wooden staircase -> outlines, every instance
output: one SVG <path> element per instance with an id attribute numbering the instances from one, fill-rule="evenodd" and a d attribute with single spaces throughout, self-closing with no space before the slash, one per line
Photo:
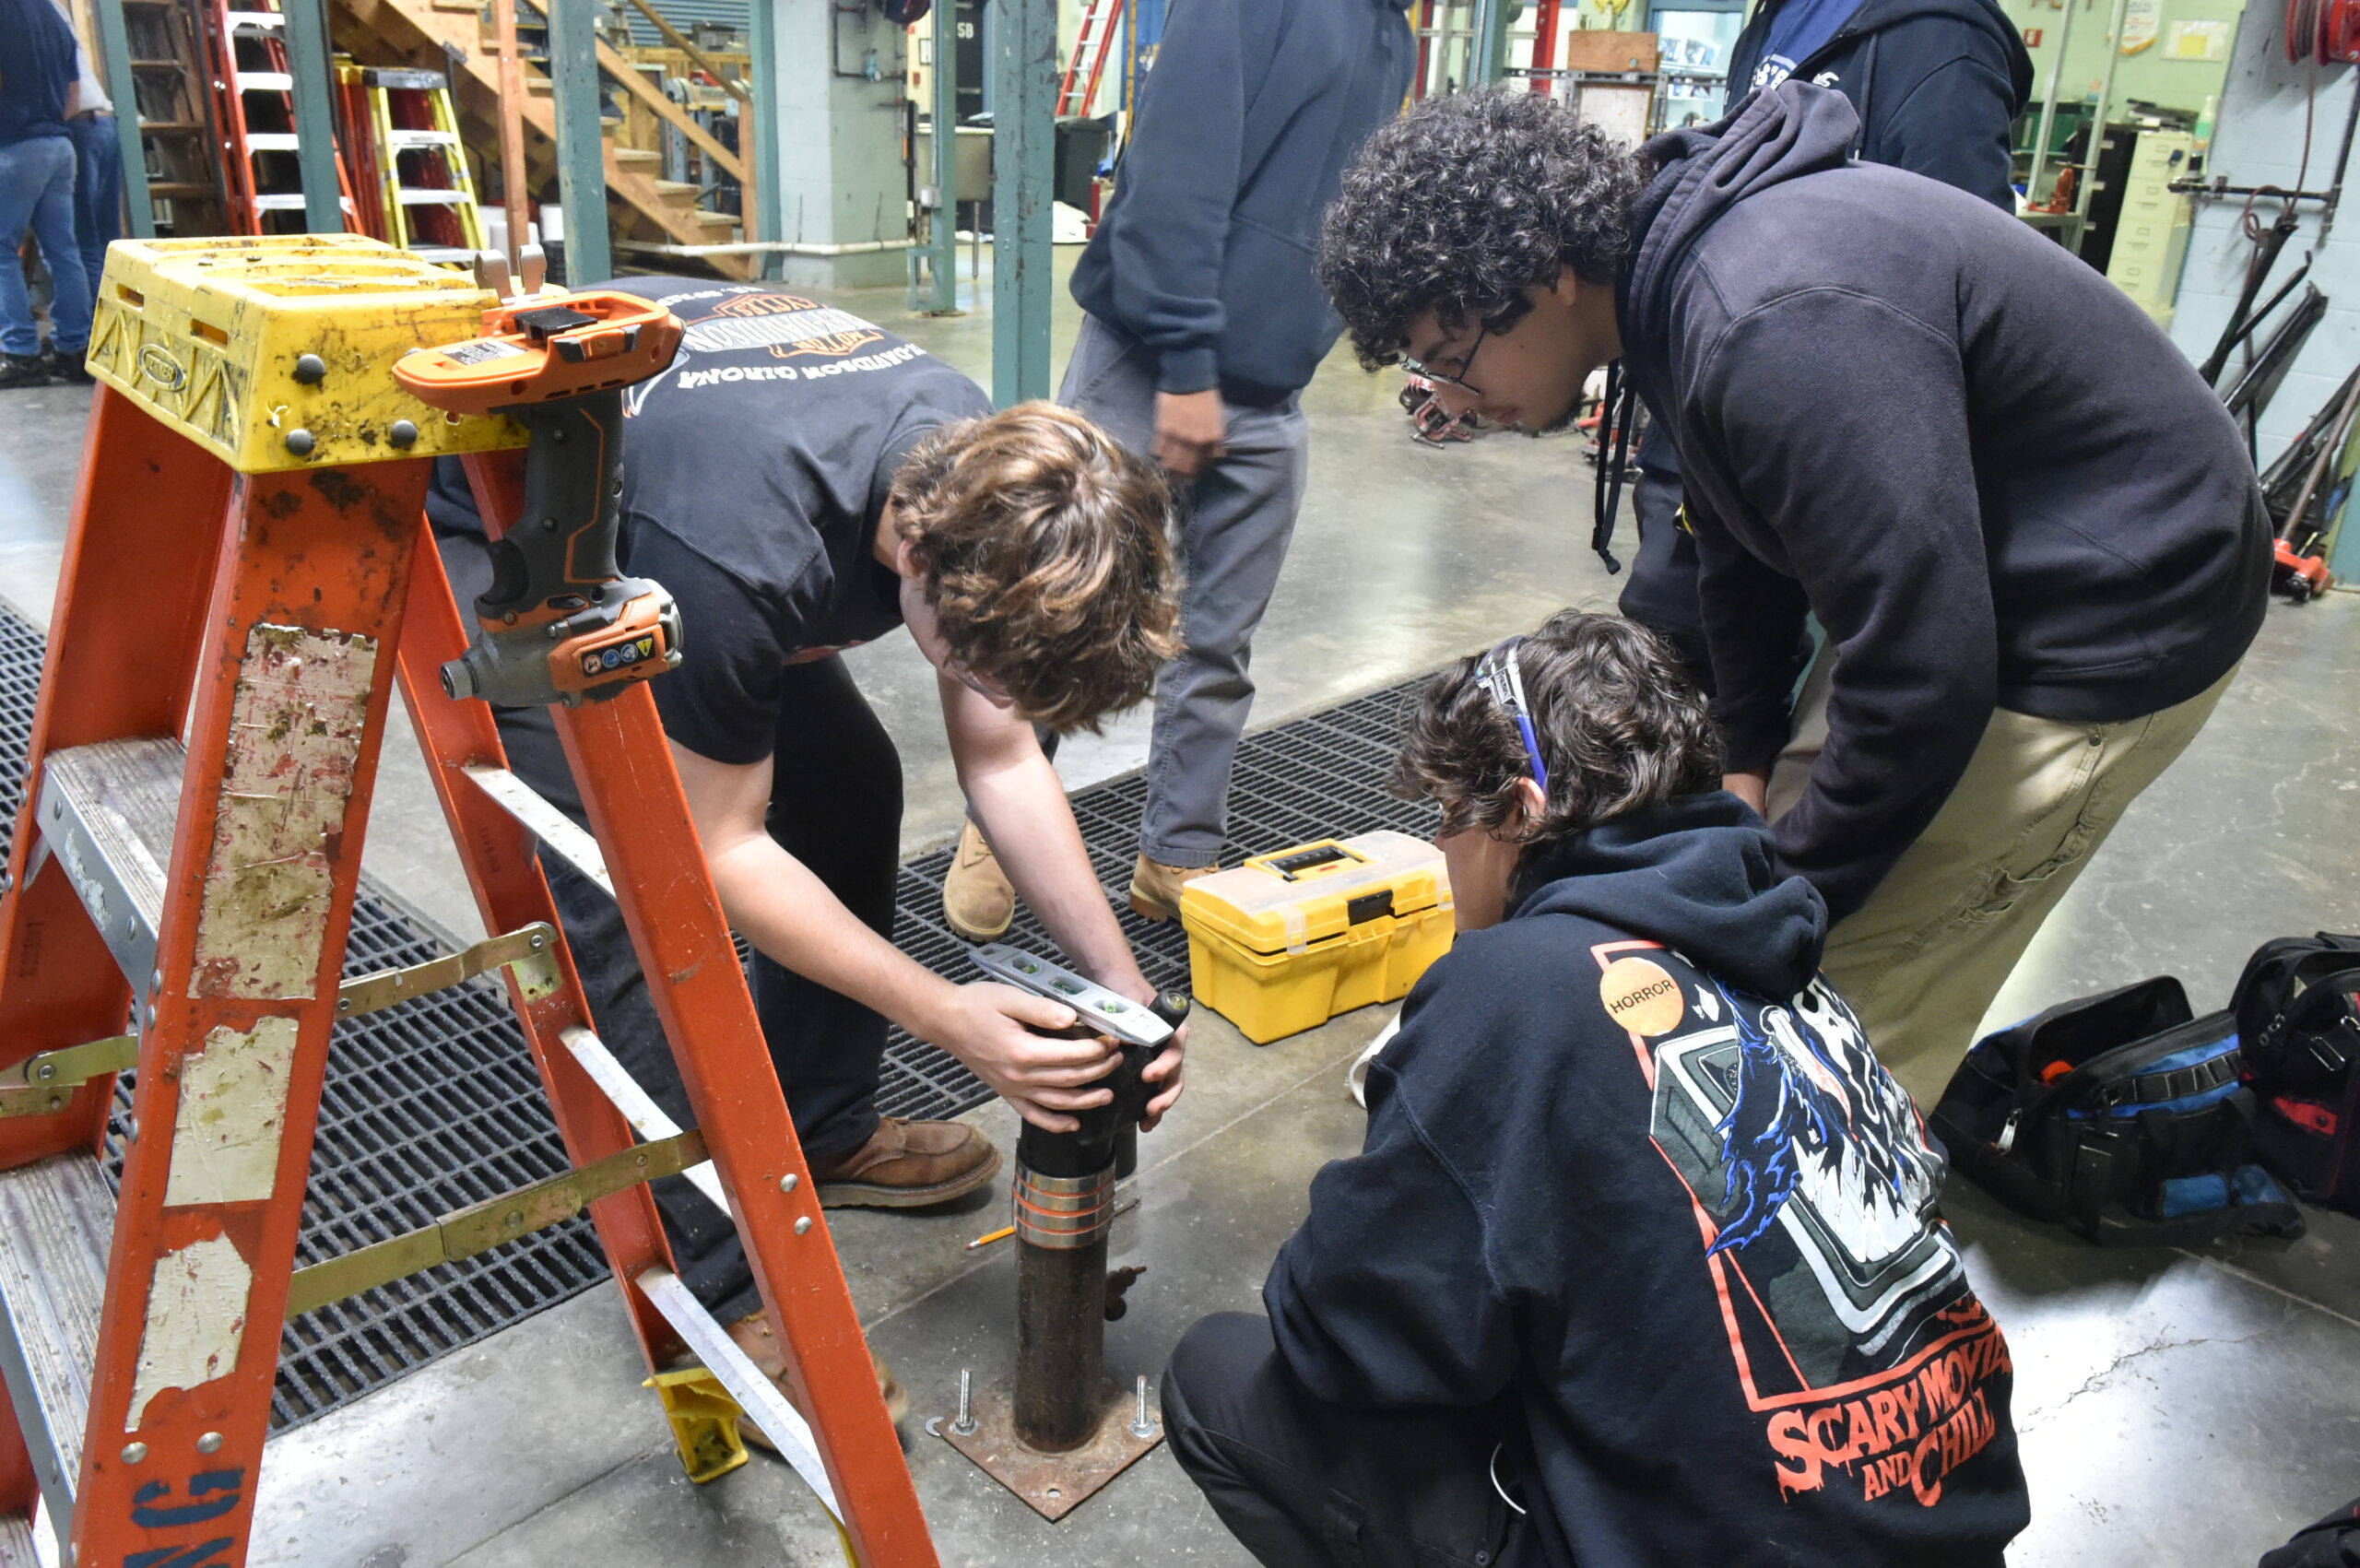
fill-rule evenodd
<path id="1" fill-rule="evenodd" d="M 404 63 L 426 69 L 454 68 L 458 112 L 469 146 L 498 145 L 498 44 L 484 36 L 478 0 L 331 0 L 333 34 L 340 50 L 382 65 Z M 658 243 L 703 244 L 729 242 L 741 238 L 736 218 L 698 209 L 696 184 L 661 179 L 662 154 L 615 146 L 610 120 L 603 151 L 610 217 L 616 238 Z M 527 60 L 522 64 L 528 89 L 522 106 L 529 181 L 536 191 L 550 188 L 557 171 L 554 113 L 547 75 Z M 735 280 L 753 277 L 758 263 L 749 255 L 696 257 L 701 266 Z M 601 63 L 628 88 L 642 78 L 602 44 Z"/>

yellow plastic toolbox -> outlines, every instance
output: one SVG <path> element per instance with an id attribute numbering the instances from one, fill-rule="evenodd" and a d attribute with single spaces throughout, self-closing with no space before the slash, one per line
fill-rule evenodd
<path id="1" fill-rule="evenodd" d="M 1449 949 L 1454 935 L 1452 900 L 1443 857 L 1434 844 L 1397 831 L 1380 831 L 1339 840 L 1326 840 L 1253 858 L 1238 867 L 1189 880 L 1183 889 L 1180 917 L 1189 935 L 1193 994 L 1258 1044 L 1315 1027 L 1339 1013 L 1401 997 L 1431 964 Z"/>

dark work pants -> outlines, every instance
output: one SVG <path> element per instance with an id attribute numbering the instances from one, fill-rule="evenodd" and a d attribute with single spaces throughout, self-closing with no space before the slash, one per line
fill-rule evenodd
<path id="1" fill-rule="evenodd" d="M 1632 493 L 1640 542 L 1618 604 L 1622 614 L 1668 641 L 1701 690 L 1709 697 L 1714 691 L 1713 671 L 1705 638 L 1695 540 L 1676 522 L 1683 493 L 1679 477 L 1640 469 Z"/>
<path id="2" fill-rule="evenodd" d="M 891 939 L 895 914 L 903 784 L 897 751 L 839 656 L 784 668 L 768 831 L 866 925 Z M 880 1015 L 756 953 L 749 973 L 758 1015 L 805 1154 L 813 1162 L 856 1149 L 874 1133 L 886 1024 Z M 616 902 L 553 855 L 542 859 L 600 1040 L 660 1107 L 684 1127 L 696 1123 Z M 682 1177 L 651 1184 L 682 1279 L 725 1322 L 761 1304 L 733 1224 Z M 548 709 L 500 710 L 499 725 L 513 772 L 579 824 L 588 826 Z M 488 559 L 477 540 L 460 536 L 442 540 L 442 552 L 464 609 L 490 582 Z"/>
<path id="3" fill-rule="evenodd" d="M 1308 1394 L 1279 1361 L 1268 1319 L 1257 1315 L 1220 1313 L 1197 1322 L 1175 1348 L 1162 1381 L 1162 1408 L 1171 1451 L 1234 1536 L 1268 1568 L 1494 1568 L 1525 1554 L 1528 1527 L 1493 1485 L 1491 1466 L 1503 1424 L 1492 1409 L 1358 1410 L 1328 1404 Z"/>

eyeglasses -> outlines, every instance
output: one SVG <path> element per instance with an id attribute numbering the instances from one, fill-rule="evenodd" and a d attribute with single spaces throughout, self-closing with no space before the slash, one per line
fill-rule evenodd
<path id="1" fill-rule="evenodd" d="M 1524 638 L 1516 635 L 1504 641 L 1487 653 L 1478 666 L 1474 678 L 1504 714 L 1516 725 L 1527 752 L 1533 778 L 1545 796 L 1549 786 L 1549 774 L 1543 760 L 1521 679 L 1517 650 Z"/>
<path id="2" fill-rule="evenodd" d="M 1481 391 L 1463 378 L 1471 369 L 1472 360 L 1488 336 L 1488 324 L 1483 324 L 1473 343 L 1463 355 L 1458 357 L 1456 373 L 1446 372 L 1423 361 L 1407 356 L 1402 360 L 1403 368 L 1410 373 L 1476 397 L 1482 396 Z"/>

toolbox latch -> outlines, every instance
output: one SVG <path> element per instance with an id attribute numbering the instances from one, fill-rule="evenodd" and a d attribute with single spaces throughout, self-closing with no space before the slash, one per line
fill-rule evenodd
<path id="1" fill-rule="evenodd" d="M 1356 925 L 1382 916 L 1391 916 L 1394 913 L 1394 889 L 1386 887 L 1348 901 L 1346 907 L 1348 925 Z"/>

